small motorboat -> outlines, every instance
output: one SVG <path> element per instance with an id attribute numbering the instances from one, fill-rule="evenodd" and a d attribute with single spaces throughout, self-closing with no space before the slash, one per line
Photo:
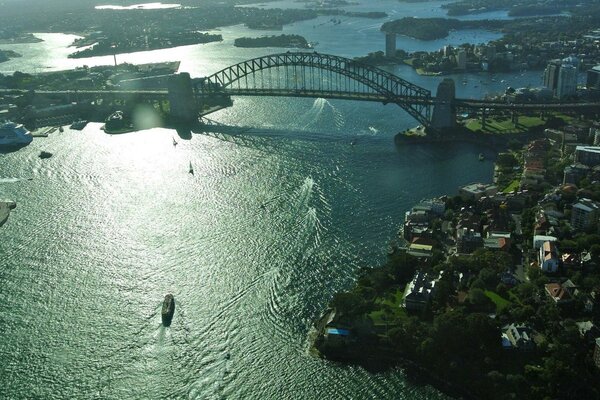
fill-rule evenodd
<path id="1" fill-rule="evenodd" d="M 170 326 L 174 314 L 175 308 L 175 303 L 174 298 L 172 294 L 167 294 L 164 299 L 161 314 L 162 320 L 162 324 L 166 327 Z"/>
<path id="2" fill-rule="evenodd" d="M 46 159 L 52 157 L 53 154 L 49 152 L 45 151 L 41 151 L 39 155 L 39 158 L 42 159 Z"/>
<path id="3" fill-rule="evenodd" d="M 483 154 L 484 153 L 479 153 L 478 159 L 480 160 L 478 161 L 483 161 L 485 158 Z"/>
<path id="4" fill-rule="evenodd" d="M 89 122 L 86 120 L 76 120 L 78 121 L 74 121 L 71 125 L 70 128 L 76 130 L 83 130 L 87 124 Z"/>

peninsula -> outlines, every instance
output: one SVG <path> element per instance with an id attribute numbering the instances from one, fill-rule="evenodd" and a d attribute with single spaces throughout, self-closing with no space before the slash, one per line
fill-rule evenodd
<path id="1" fill-rule="evenodd" d="M 67 57 L 72 58 L 82 58 L 126 53 L 153 50 L 173 47 L 222 41 L 223 39 L 221 34 L 211 34 L 192 31 L 187 32 L 179 32 L 175 34 L 156 37 L 142 36 L 133 41 L 126 41 L 120 40 L 114 37 L 112 39 L 99 41 L 91 47 L 71 54 Z"/>
<path id="2" fill-rule="evenodd" d="M 0 50 L 0 63 L 5 62 L 12 58 L 15 58 L 22 57 L 22 55 L 18 53 L 11 50 Z"/>
<path id="3" fill-rule="evenodd" d="M 569 120 L 558 126 L 540 130 L 525 143 L 512 140 L 496 160 L 494 183 L 474 183 L 459 188 L 457 196 L 446 196 L 422 201 L 407 212 L 398 239 L 402 242 L 390 251 L 386 262 L 381 267 L 361 269 L 354 289 L 334 295 L 327 312 L 315 323 L 317 331 L 314 348 L 325 359 L 355 363 L 375 371 L 401 365 L 406 373 L 428 382 L 447 393 L 469 399 L 503 399 L 520 397 L 529 399 L 596 398 L 600 397 L 600 328 L 600 238 L 598 234 L 600 202 L 600 146 L 593 146 L 589 131 L 600 132 L 598 122 Z"/>

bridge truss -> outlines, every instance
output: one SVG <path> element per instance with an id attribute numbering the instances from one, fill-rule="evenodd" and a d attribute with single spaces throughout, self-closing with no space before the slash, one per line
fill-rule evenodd
<path id="1" fill-rule="evenodd" d="M 381 102 L 385 104 L 392 103 L 399 105 L 423 125 L 428 126 L 431 120 L 431 110 L 433 103 L 430 91 L 413 84 L 381 69 L 342 57 L 317 53 L 301 52 L 289 52 L 260 57 L 242 62 L 226 68 L 208 77 L 199 80 L 195 87 L 197 96 L 208 96 L 217 94 L 259 96 L 318 97 Z"/>

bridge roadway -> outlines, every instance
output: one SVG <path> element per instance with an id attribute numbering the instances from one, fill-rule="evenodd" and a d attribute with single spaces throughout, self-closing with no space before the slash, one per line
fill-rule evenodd
<path id="1" fill-rule="evenodd" d="M 216 93 L 231 96 L 286 97 L 309 98 L 321 98 L 377 102 L 385 104 L 396 103 L 396 99 L 377 93 L 361 93 L 297 89 L 262 89 L 258 88 L 246 89 L 229 88 Z M 559 102 L 553 103 L 506 103 L 494 101 L 457 98 L 451 102 L 454 107 L 469 110 L 483 109 L 513 111 L 563 111 L 600 110 L 600 102 L 564 103 Z M 73 99 L 90 98 L 112 98 L 116 99 L 143 98 L 158 101 L 168 99 L 168 90 L 36 90 L 35 94 L 50 96 L 67 96 Z M 420 97 L 402 96 L 401 100 L 405 103 L 428 105 L 443 105 L 448 102 L 437 101 L 435 97 L 424 98 Z M 28 90 L 9 89 L 0 89 L 0 94 L 28 93 Z M 200 99 L 206 95 L 196 94 L 196 98 Z"/>

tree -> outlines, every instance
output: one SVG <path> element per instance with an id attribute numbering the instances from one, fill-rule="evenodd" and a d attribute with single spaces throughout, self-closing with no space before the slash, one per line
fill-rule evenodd
<path id="1" fill-rule="evenodd" d="M 364 313 L 367 309 L 367 305 L 361 296 L 356 293 L 352 292 L 342 292 L 336 294 L 333 299 L 332 302 L 333 307 L 335 307 L 337 311 L 343 314 L 350 315 L 358 315 Z"/>
<path id="2" fill-rule="evenodd" d="M 492 304 L 491 300 L 486 296 L 483 290 L 476 288 L 470 290 L 468 296 L 469 303 L 479 309 L 487 308 Z"/>

